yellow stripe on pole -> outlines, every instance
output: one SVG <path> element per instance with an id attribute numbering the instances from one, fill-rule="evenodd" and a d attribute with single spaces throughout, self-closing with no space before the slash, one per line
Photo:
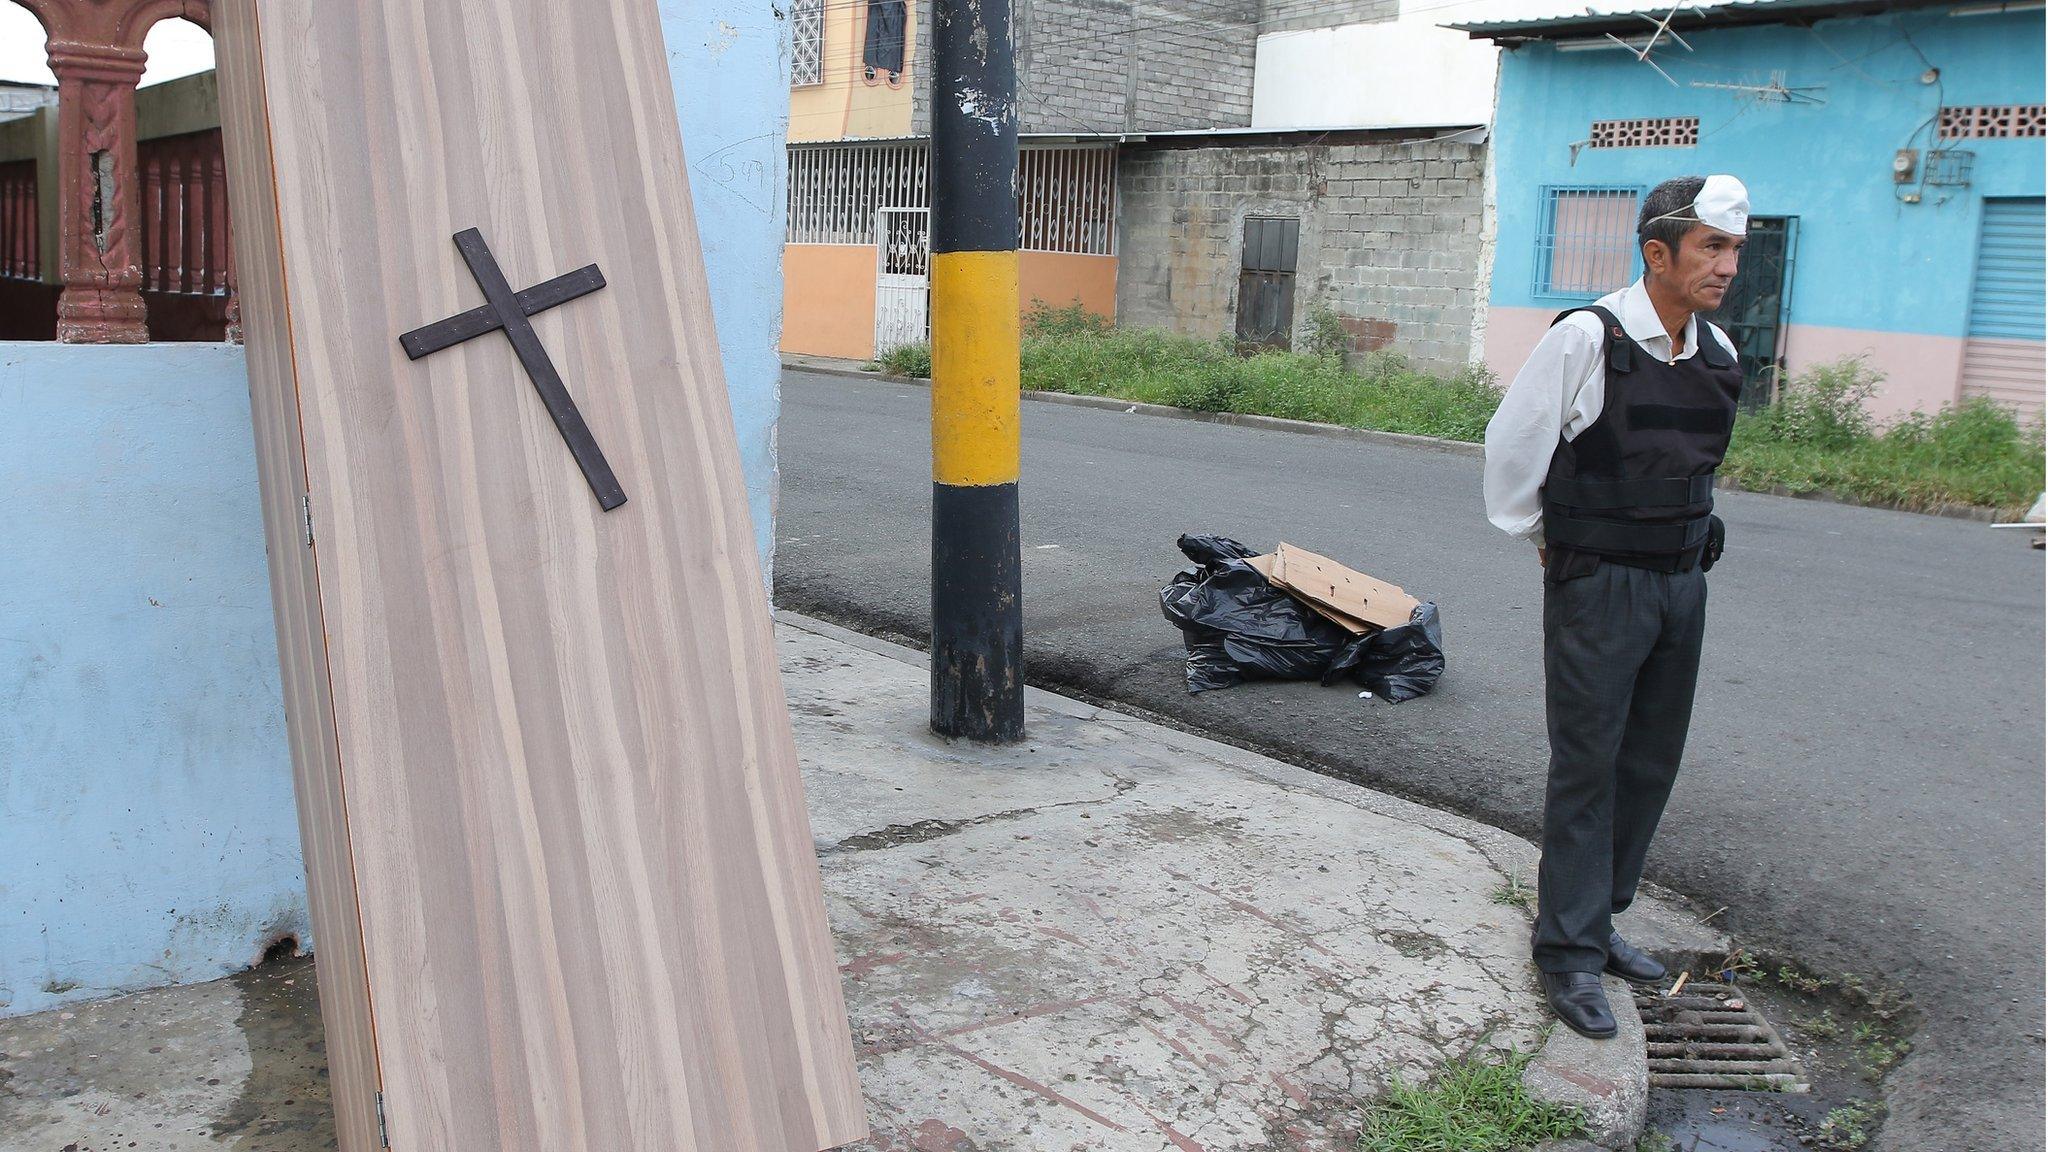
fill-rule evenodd
<path id="1" fill-rule="evenodd" d="M 1013 483 L 1019 479 L 1021 426 L 1018 258 L 1016 251 L 933 253 L 931 270 L 933 478 L 936 483 L 960 486 L 985 486 Z"/>

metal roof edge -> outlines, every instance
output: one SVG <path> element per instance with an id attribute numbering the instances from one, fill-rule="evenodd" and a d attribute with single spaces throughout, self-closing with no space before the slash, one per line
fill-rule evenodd
<path id="1" fill-rule="evenodd" d="M 1447 23 L 1439 27 L 1466 33 L 1470 38 L 1508 44 L 1629 33 L 1647 35 L 1668 11 L 1674 14 L 1671 27 L 1686 34 L 1720 28 L 1794 22 L 1805 19 L 1828 18 L 1960 5 L 1963 0 L 1722 0 L 1716 3 L 1691 6 L 1681 3 L 1674 8 L 1640 7 L 1610 12 L 1572 14 L 1514 20 Z"/>

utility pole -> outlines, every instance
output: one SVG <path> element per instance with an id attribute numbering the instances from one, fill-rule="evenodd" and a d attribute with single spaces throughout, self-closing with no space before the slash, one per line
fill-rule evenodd
<path id="1" fill-rule="evenodd" d="M 1018 484 L 1020 464 L 1020 330 L 1016 177 L 1018 169 L 1016 82 L 1009 0 L 936 0 L 933 23 L 931 202 L 932 435 L 933 439 L 931 725 L 936 734 L 997 744 L 1024 738 Z"/>

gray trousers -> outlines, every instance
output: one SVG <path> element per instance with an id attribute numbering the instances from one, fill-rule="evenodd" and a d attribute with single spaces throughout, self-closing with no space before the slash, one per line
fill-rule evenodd
<path id="1" fill-rule="evenodd" d="M 1613 915 L 1627 909 L 1635 896 L 1647 852 L 1676 777 L 1689 725 L 1699 667 L 1707 595 L 1705 575 L 1697 569 L 1673 574 L 1603 562 L 1588 574 L 1546 583 L 1544 609 L 1546 708 L 1551 748 L 1538 883 L 1538 911 L 1533 944 L 1534 961 L 1544 972 L 1601 971 Z"/>

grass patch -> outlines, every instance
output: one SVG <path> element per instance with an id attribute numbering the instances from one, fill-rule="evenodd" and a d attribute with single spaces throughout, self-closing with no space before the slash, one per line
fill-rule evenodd
<path id="1" fill-rule="evenodd" d="M 1536 908 L 1536 892 L 1524 883 L 1518 874 L 1509 874 L 1489 895 L 1493 903 L 1515 907 L 1533 915 Z"/>
<path id="2" fill-rule="evenodd" d="M 2023 428 L 2008 411 L 1983 398 L 1970 398 L 1933 414 L 1915 413 L 1883 428 L 1876 426 L 1863 407 L 1884 378 L 1859 357 L 1817 367 L 1793 381 L 1775 405 L 1739 419 L 1722 473 L 1749 487 L 1833 493 L 1860 501 L 1923 510 L 1949 505 L 1995 508 L 2017 517 L 2043 489 L 2043 441 L 2040 427 Z"/>
<path id="3" fill-rule="evenodd" d="M 1157 330 L 1120 328 L 1077 304 L 1058 309 L 1038 301 L 1025 319 L 1021 379 L 1026 390 L 1100 396 L 1209 412 L 1245 413 L 1479 443 L 1500 400 L 1500 388 L 1482 366 L 1448 378 L 1417 370 L 1395 353 L 1372 353 L 1348 365 L 1340 353 L 1342 331 L 1318 320 L 1300 352 L 1264 350 L 1242 355 L 1228 338 L 1211 341 Z M 1971 399 L 1933 414 L 1916 414 L 1880 428 L 1864 408 L 1884 378 L 1859 357 L 1815 368 L 1788 384 L 1777 404 L 1739 417 L 1721 474 L 1749 489 L 1832 494 L 1859 502 L 1923 511 L 1958 505 L 1992 509 L 2016 519 L 2045 487 L 2041 427 L 2022 427 L 2009 412 L 1984 399 Z M 895 349 L 877 362 L 881 371 L 928 378 L 931 350 L 922 344 Z"/>
<path id="4" fill-rule="evenodd" d="M 1447 379 L 1416 371 L 1397 355 L 1373 354 L 1349 370 L 1331 347 L 1317 353 L 1264 350 L 1241 356 L 1229 340 L 1207 341 L 1157 330 L 1119 329 L 1077 307 L 1051 309 L 1039 304 L 1027 320 L 1022 362 L 1025 389 L 1102 396 L 1209 412 L 1237 412 L 1470 441 L 1479 441 L 1500 397 L 1483 369 Z"/>
<path id="5" fill-rule="evenodd" d="M 1503 1152 L 1530 1147 L 1542 1141 L 1578 1135 L 1583 1128 L 1576 1112 L 1531 1098 L 1522 1085 L 1522 1073 L 1533 1056 L 1519 1053 L 1489 1054 L 1474 1052 L 1446 1066 L 1424 1086 L 1393 1085 L 1366 1111 L 1359 1152 Z"/>
<path id="6" fill-rule="evenodd" d="M 929 378 L 931 374 L 931 351 L 929 345 L 921 343 L 900 346 L 885 353 L 869 366 L 874 370 L 895 375 L 919 378 Z"/>

